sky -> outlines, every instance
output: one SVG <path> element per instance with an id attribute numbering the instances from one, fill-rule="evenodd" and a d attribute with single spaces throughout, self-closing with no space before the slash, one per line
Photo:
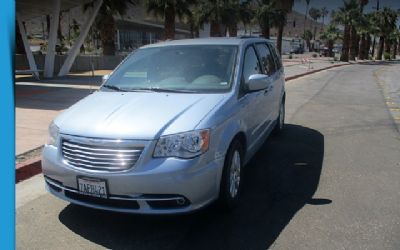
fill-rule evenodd
<path id="1" fill-rule="evenodd" d="M 320 9 L 321 8 L 325 6 L 329 11 L 337 9 L 343 5 L 343 0 L 310 0 L 310 8 L 312 7 Z M 380 8 L 387 7 L 397 10 L 400 9 L 400 0 L 379 0 L 380 3 Z M 306 10 L 306 0 L 294 0 L 294 10 L 297 10 L 296 11 L 304 14 Z M 364 11 L 367 12 L 375 11 L 377 3 L 378 0 L 369 0 L 369 3 L 365 6 Z M 325 19 L 327 23 L 330 19 L 330 14 Z"/>

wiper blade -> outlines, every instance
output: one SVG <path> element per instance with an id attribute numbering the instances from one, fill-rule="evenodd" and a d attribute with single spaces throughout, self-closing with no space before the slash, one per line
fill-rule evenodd
<path id="1" fill-rule="evenodd" d="M 154 87 L 144 88 L 133 88 L 127 89 L 125 88 L 123 89 L 117 86 L 111 85 L 103 85 L 102 87 L 118 91 L 127 92 L 161 92 L 180 93 L 192 93 L 196 91 L 188 90 L 184 90 L 170 89 Z"/>
<path id="2" fill-rule="evenodd" d="M 140 88 L 137 90 L 145 90 L 157 92 L 162 92 L 179 93 L 193 93 L 196 91 L 190 90 L 172 89 L 164 88 L 154 87 L 150 87 L 148 88 Z"/>
<path id="3" fill-rule="evenodd" d="M 104 85 L 101 87 L 103 87 L 114 90 L 119 91 L 126 92 L 128 91 L 117 86 L 111 85 Z"/>

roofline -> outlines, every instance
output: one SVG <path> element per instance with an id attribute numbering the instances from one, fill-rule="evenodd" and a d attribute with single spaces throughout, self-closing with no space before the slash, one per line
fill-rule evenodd
<path id="1" fill-rule="evenodd" d="M 152 44 L 150 44 L 140 47 L 143 48 L 161 47 L 166 46 L 175 46 L 196 45 L 223 45 L 240 46 L 247 43 L 256 42 L 272 42 L 269 40 L 264 38 L 250 37 L 243 38 L 237 37 L 211 37 L 207 38 L 196 38 L 182 39 L 162 41 Z"/>

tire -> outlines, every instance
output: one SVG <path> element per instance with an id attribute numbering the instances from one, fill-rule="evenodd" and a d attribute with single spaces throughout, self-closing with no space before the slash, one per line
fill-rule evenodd
<path id="1" fill-rule="evenodd" d="M 219 199 L 218 202 L 221 208 L 225 211 L 230 211 L 234 209 L 238 205 L 240 197 L 241 189 L 241 176 L 243 164 L 243 158 L 244 154 L 243 147 L 239 140 L 234 140 L 231 144 L 229 148 L 225 159 L 223 171 L 221 179 Z"/>
<path id="2" fill-rule="evenodd" d="M 282 101 L 279 108 L 279 114 L 275 124 L 275 126 L 273 130 L 273 134 L 277 134 L 281 133 L 284 128 L 285 122 L 285 103 L 283 99 Z"/>

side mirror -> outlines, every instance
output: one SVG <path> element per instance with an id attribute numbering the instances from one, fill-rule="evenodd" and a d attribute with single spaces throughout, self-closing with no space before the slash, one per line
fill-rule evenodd
<path id="1" fill-rule="evenodd" d="M 252 74 L 254 75 L 250 75 L 246 83 L 247 87 L 249 91 L 256 91 L 265 89 L 271 85 L 271 82 L 269 76 L 262 74 Z"/>
<path id="2" fill-rule="evenodd" d="M 109 79 L 110 75 L 108 74 L 104 75 L 102 77 L 102 84 Z"/>

